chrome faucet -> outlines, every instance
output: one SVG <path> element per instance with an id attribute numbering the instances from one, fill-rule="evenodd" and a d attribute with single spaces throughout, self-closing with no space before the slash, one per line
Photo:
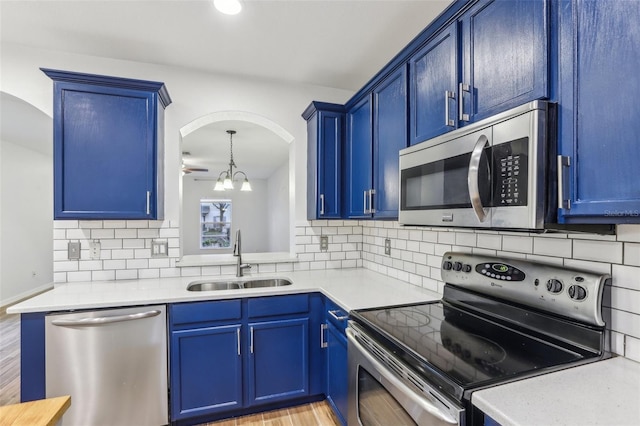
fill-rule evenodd
<path id="1" fill-rule="evenodd" d="M 234 245 L 233 256 L 236 256 L 238 258 L 237 262 L 236 277 L 242 277 L 244 269 L 251 269 L 251 264 L 242 264 L 241 245 L 241 232 L 239 228 L 236 232 L 235 244 Z"/>

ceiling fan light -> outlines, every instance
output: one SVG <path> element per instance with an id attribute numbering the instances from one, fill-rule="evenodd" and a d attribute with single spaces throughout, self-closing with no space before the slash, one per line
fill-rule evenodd
<path id="1" fill-rule="evenodd" d="M 234 15 L 238 14 L 242 10 L 242 6 L 239 0 L 214 0 L 213 2 L 216 9 L 220 12 L 224 14 L 230 15 Z"/>
<path id="2" fill-rule="evenodd" d="M 246 177 L 242 185 L 240 190 L 243 191 L 252 191 L 252 188 L 250 183 Z"/>

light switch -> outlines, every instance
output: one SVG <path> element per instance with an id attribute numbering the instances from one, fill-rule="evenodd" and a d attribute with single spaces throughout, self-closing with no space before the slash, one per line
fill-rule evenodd
<path id="1" fill-rule="evenodd" d="M 68 244 L 68 260 L 76 260 L 80 259 L 81 245 L 80 241 L 75 242 L 69 241 Z"/>

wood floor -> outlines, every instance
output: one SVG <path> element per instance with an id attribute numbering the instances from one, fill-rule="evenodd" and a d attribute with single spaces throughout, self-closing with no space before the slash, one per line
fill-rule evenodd
<path id="1" fill-rule="evenodd" d="M 340 424 L 326 401 L 314 403 L 236 418 L 205 424 L 209 426 L 336 426 Z M 20 315 L 9 315 L 0 311 L 0 406 L 18 403 L 20 402 Z"/>
<path id="2" fill-rule="evenodd" d="M 8 315 L 3 312 L 0 315 L 0 406 L 18 403 L 20 399 L 20 315 Z"/>
<path id="3" fill-rule="evenodd" d="M 340 424 L 326 400 L 318 402 L 289 408 L 250 415 L 233 419 L 223 420 L 199 426 L 303 426 L 339 426 Z"/>

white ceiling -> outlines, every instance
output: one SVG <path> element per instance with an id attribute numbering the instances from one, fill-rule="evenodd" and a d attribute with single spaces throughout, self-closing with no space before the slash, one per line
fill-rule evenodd
<path id="1" fill-rule="evenodd" d="M 183 67 L 207 71 L 318 85 L 356 91 L 370 79 L 441 12 L 450 4 L 451 0 L 243 0 L 243 11 L 237 16 L 227 16 L 216 11 L 209 0 L 78 0 L 72 1 L 50 0 L 0 0 L 0 39 L 4 41 L 80 54 Z"/>
<path id="2" fill-rule="evenodd" d="M 243 0 L 243 11 L 237 16 L 227 16 L 216 11 L 209 0 L 0 0 L 0 41 L 79 54 L 164 65 L 271 80 L 315 85 L 357 91 L 450 4 L 451 0 Z M 217 176 L 229 163 L 227 128 L 240 132 L 234 137 L 234 156 L 239 168 L 254 178 L 268 178 L 288 157 L 288 144 L 267 129 L 240 122 L 222 122 L 199 129 L 183 140 L 183 150 L 192 152 L 192 156 L 183 160 L 189 166 L 210 168 L 208 177 Z M 189 178 L 205 177 L 205 173 L 192 173 Z"/>

